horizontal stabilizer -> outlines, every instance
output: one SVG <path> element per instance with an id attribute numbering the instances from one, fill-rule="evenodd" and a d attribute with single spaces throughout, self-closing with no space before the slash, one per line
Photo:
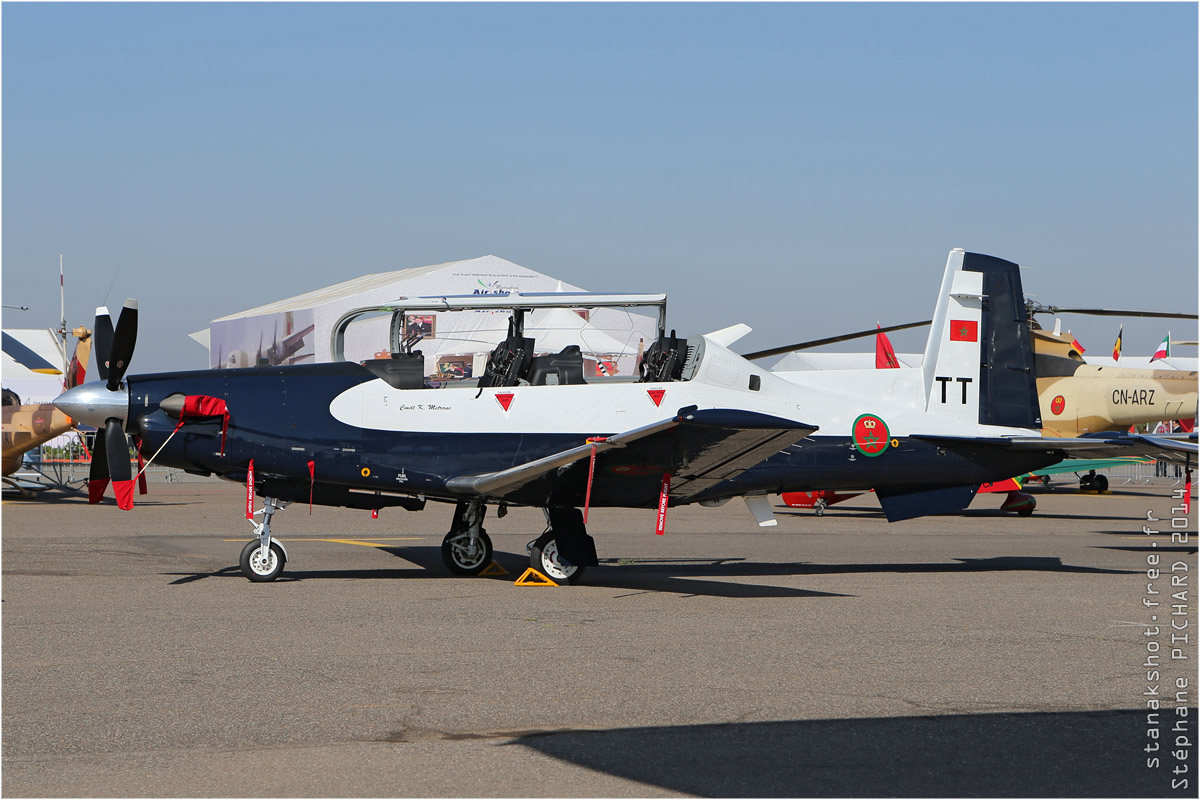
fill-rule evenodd
<path id="1" fill-rule="evenodd" d="M 917 435 L 913 437 L 953 447 L 957 445 L 973 445 L 994 446 L 1023 451 L 1061 452 L 1063 458 L 1109 459 L 1114 458 L 1143 457 L 1164 461 L 1195 464 L 1200 451 L 1195 433 L 1178 436 L 1137 434 L 1110 432 L 1075 438 L 1035 437 L 962 437 Z"/>

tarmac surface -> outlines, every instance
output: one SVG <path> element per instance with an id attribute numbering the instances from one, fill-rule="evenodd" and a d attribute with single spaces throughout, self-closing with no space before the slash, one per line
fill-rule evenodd
<path id="1" fill-rule="evenodd" d="M 515 587 L 528 562 L 524 546 L 544 527 L 540 511 L 522 508 L 486 521 L 504 577 L 454 578 L 441 566 L 439 547 L 453 508 L 433 503 L 422 513 L 290 507 L 272 525 L 292 557 L 280 581 L 255 585 L 239 575 L 236 558 L 249 535 L 241 487 L 221 483 L 155 484 L 132 513 L 59 493 L 31 501 L 5 497 L 2 513 L 3 794 L 7 796 L 827 796 L 1196 796 L 1195 643 L 1171 644 L 1169 631 L 1147 627 L 1171 613 L 1142 601 L 1170 597 L 1171 564 L 1187 567 L 1182 618 L 1194 627 L 1195 540 L 1171 542 L 1172 488 L 1169 481 L 1098 496 L 1065 491 L 1039 494 L 1036 515 L 1025 519 L 996 511 L 1002 495 L 980 496 L 966 514 L 887 524 L 871 494 L 831 508 L 824 516 L 776 505 L 779 527 L 759 530 L 741 500 L 719 508 L 672 508 L 665 537 L 654 536 L 654 510 L 592 509 L 590 526 L 603 562 L 574 587 Z M 1152 640 L 1161 646 L 1161 715 L 1147 714 L 1147 650 Z M 1182 763 L 1170 753 L 1179 698 L 1186 701 L 1191 744 Z M 1171 770 L 1182 765 L 1191 783 L 1173 791 Z M 1159 741 L 1158 766 L 1147 768 L 1147 744 Z M 1191 677 L 1185 696 L 1174 696 L 1178 676 Z"/>

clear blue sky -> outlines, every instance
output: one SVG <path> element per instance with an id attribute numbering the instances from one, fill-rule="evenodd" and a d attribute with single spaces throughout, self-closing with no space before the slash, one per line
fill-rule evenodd
<path id="1" fill-rule="evenodd" d="M 202 366 L 206 355 L 186 334 L 225 314 L 368 273 L 494 254 L 595 291 L 669 291 L 673 324 L 690 335 L 745 321 L 757 329 L 741 346 L 752 349 L 929 316 L 947 251 L 955 245 L 1021 262 L 1027 291 L 1048 304 L 1197 310 L 1197 5 L 1139 4 L 111 4 L 3 3 L 3 300 L 33 310 L 3 313 L 6 328 L 56 325 L 58 253 L 66 256 L 69 324 L 87 323 L 120 265 L 108 302 L 115 310 L 126 295 L 139 298 L 143 316 L 134 372 Z M 1110 349 L 1120 321 L 1074 317 L 1068 322 L 1092 353 Z M 1125 352 L 1150 353 L 1169 325 L 1129 320 Z M 922 334 L 895 336 L 898 350 L 920 350 Z"/>

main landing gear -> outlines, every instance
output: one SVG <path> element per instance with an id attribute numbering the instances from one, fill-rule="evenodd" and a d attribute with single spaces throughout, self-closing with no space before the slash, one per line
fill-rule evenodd
<path id="1" fill-rule="evenodd" d="M 243 575 L 253 582 L 265 582 L 275 580 L 282 572 L 287 559 L 286 551 L 281 543 L 272 539 L 270 531 L 271 520 L 275 513 L 290 505 L 290 501 L 282 502 L 274 498 L 266 497 L 264 501 L 264 506 L 260 512 L 264 520 L 260 523 L 250 521 L 255 530 L 255 538 L 246 544 L 241 553 L 239 564 Z"/>
<path id="2" fill-rule="evenodd" d="M 532 567 L 559 584 L 574 584 L 580 581 L 587 566 L 597 566 L 598 562 L 593 539 L 586 533 L 579 509 L 551 507 L 543 509 L 547 522 L 547 528 L 539 537 L 527 544 L 527 549 Z"/>
<path id="3" fill-rule="evenodd" d="M 1079 478 L 1079 491 L 1102 493 L 1108 491 L 1109 485 L 1107 476 L 1101 474 L 1097 474 L 1095 470 L 1091 470 Z"/>
<path id="4" fill-rule="evenodd" d="M 478 575 L 492 563 L 493 549 L 491 541 L 482 525 L 487 506 L 477 501 L 457 503 L 451 529 L 442 540 L 441 553 L 444 564 L 454 574 L 468 576 Z"/>

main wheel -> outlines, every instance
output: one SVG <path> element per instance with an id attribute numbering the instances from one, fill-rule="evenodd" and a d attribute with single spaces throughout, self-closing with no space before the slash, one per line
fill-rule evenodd
<path id="1" fill-rule="evenodd" d="M 1097 492 L 1104 492 L 1108 490 L 1109 484 L 1107 476 L 1103 475 L 1097 475 L 1094 482 L 1094 487 Z"/>
<path id="2" fill-rule="evenodd" d="M 584 572 L 584 567 L 569 564 L 562 561 L 553 532 L 549 530 L 529 545 L 530 562 L 531 566 L 559 584 L 575 584 L 581 579 Z"/>
<path id="3" fill-rule="evenodd" d="M 247 543 L 241 553 L 239 561 L 241 571 L 248 579 L 254 582 L 262 582 L 273 581 L 282 573 L 286 559 L 282 548 L 272 541 L 269 549 L 265 554 L 258 538 Z"/>
<path id="4" fill-rule="evenodd" d="M 468 531 L 452 531 L 444 537 L 441 547 L 441 553 L 444 564 L 453 574 L 471 576 L 479 574 L 492 562 L 493 546 L 486 532 L 481 530 L 478 543 L 473 541 Z"/>

